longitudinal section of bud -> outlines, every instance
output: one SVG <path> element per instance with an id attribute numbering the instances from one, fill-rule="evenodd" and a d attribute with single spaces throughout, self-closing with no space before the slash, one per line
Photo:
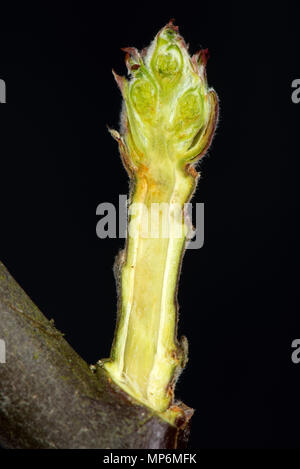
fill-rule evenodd
<path id="1" fill-rule="evenodd" d="M 113 73 L 123 96 L 123 104 L 120 133 L 111 129 L 111 134 L 118 141 L 122 160 L 131 180 L 131 200 L 127 243 L 119 264 L 119 304 L 118 321 L 110 359 L 105 363 L 105 367 L 114 381 L 134 397 L 158 412 L 169 412 L 167 420 L 176 419 L 176 406 L 172 409 L 174 385 L 187 357 L 185 341 L 179 343 L 177 339 L 177 285 L 189 225 L 184 218 L 184 204 L 190 200 L 198 179 L 194 164 L 206 152 L 214 133 L 218 112 L 218 100 L 215 92 L 207 86 L 206 73 L 207 50 L 202 50 L 190 56 L 185 42 L 178 32 L 178 28 L 171 21 L 157 35 L 149 47 L 141 52 L 131 47 L 125 49 L 129 80 Z"/>

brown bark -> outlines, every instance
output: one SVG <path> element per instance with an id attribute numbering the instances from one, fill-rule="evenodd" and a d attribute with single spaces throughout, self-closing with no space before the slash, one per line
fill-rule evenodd
<path id="1" fill-rule="evenodd" d="M 186 447 L 189 430 L 189 420 L 192 410 L 185 407 L 186 418 L 175 426 L 169 424 L 148 408 L 139 404 L 112 383 L 103 369 L 98 365 L 93 373 L 89 366 L 80 358 L 50 321 L 42 314 L 0 262 L 0 339 L 4 339 L 6 346 L 6 364 L 0 364 L 0 443 L 7 448 L 75 448 L 134 449 L 143 448 L 147 449 L 182 448 Z"/>

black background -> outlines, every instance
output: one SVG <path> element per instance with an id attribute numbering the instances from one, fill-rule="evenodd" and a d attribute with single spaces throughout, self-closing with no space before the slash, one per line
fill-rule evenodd
<path id="1" fill-rule="evenodd" d="M 112 1 L 96 7 L 100 2 L 43 6 L 15 4 L 9 11 L 1 5 L 0 76 L 7 84 L 7 104 L 0 107 L 0 224 L 0 257 L 12 274 L 49 319 L 53 317 L 56 325 L 79 354 L 91 364 L 109 355 L 116 317 L 116 291 L 112 268 L 115 256 L 123 246 L 124 239 L 98 239 L 96 235 L 96 206 L 103 201 L 118 204 L 118 195 L 128 193 L 128 178 L 119 158 L 117 146 L 107 131 L 106 124 L 118 129 L 121 96 L 111 74 L 112 67 L 120 74 L 126 73 L 121 47 L 134 46 L 140 49 L 149 44 L 158 30 L 174 17 L 192 52 L 202 47 L 209 47 L 208 82 L 219 94 L 221 109 L 219 125 L 210 151 L 200 165 L 202 177 L 193 201 L 205 203 L 205 246 L 199 250 L 188 250 L 185 255 L 179 289 L 180 316 L 179 333 L 187 336 L 190 344 L 190 361 L 177 386 L 177 396 L 197 411 L 193 419 L 191 448 L 300 447 L 299 366 L 291 362 L 291 342 L 300 336 L 298 293 L 298 246 L 297 239 L 299 156 L 298 137 L 300 106 L 291 102 L 291 81 L 300 77 L 298 15 L 294 4 L 285 2 L 280 9 L 271 4 L 267 5 L 205 2 L 182 2 L 178 5 L 148 2 L 116 5 Z"/>

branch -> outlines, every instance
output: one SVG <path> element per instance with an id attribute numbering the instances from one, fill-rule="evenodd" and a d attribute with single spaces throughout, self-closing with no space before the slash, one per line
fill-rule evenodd
<path id="1" fill-rule="evenodd" d="M 186 447 L 189 430 L 188 422 L 192 412 L 190 408 L 185 408 L 185 419 L 172 425 L 163 420 L 153 411 L 137 402 L 112 382 L 103 368 L 97 365 L 94 372 L 74 351 L 55 327 L 37 308 L 0 262 L 0 339 L 4 339 L 6 346 L 6 364 L 0 364 L 0 443 L 7 448 L 62 448 L 147 449 L 182 448 Z"/>

